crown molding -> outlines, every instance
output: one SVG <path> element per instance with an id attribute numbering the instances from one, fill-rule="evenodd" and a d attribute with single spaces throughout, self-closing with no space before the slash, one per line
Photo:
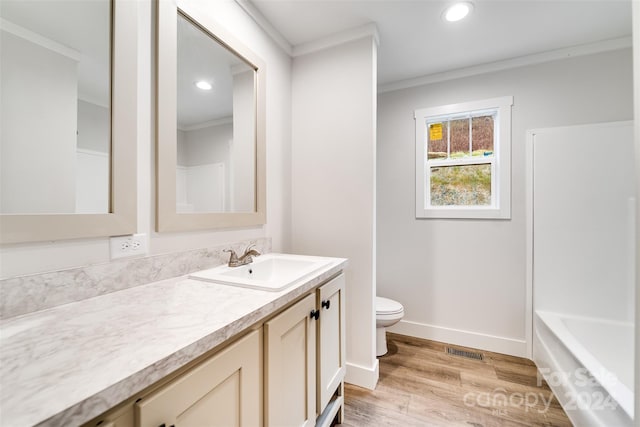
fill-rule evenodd
<path id="1" fill-rule="evenodd" d="M 261 28 L 272 38 L 272 40 L 290 56 L 293 56 L 293 47 L 285 38 L 253 4 L 248 0 L 234 0 L 254 21 Z"/>
<path id="2" fill-rule="evenodd" d="M 372 37 L 377 46 L 380 39 L 377 27 L 375 23 L 369 23 L 362 26 L 354 28 L 341 32 L 316 40 L 310 42 L 297 45 L 293 47 L 292 57 L 296 57 L 316 52 L 367 37 Z"/>
<path id="3" fill-rule="evenodd" d="M 402 80 L 378 86 L 378 93 L 382 93 L 419 86 L 477 75 L 548 62 L 575 57 L 628 48 L 632 47 L 632 37 L 625 37 L 607 40 L 539 53 L 495 62 L 432 74 L 416 78 Z"/>
<path id="4" fill-rule="evenodd" d="M 367 37 L 372 37 L 377 45 L 379 45 L 379 34 L 375 23 L 371 23 L 341 32 L 316 40 L 310 42 L 292 46 L 286 39 L 257 8 L 252 4 L 250 0 L 234 0 L 254 21 L 263 30 L 273 39 L 276 44 L 280 47 L 291 57 L 296 57 L 308 54 L 343 44 L 352 41 Z"/>
<path id="5" fill-rule="evenodd" d="M 217 126 L 228 124 L 233 124 L 233 116 L 229 116 L 224 118 L 216 119 L 192 125 L 182 126 L 183 125 L 178 126 L 178 130 L 189 132 L 188 131 L 198 130 L 207 128 Z"/>
<path id="6" fill-rule="evenodd" d="M 54 52 L 64 56 L 76 62 L 80 62 L 82 57 L 82 53 L 39 34 L 9 21 L 3 18 L 0 18 L 0 30 L 5 31 L 16 36 Z"/>

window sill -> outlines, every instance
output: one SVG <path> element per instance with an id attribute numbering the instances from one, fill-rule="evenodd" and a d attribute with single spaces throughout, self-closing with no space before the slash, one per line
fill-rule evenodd
<path id="1" fill-rule="evenodd" d="M 444 207 L 442 208 L 418 209 L 416 212 L 416 219 L 492 219 L 511 220 L 511 214 L 510 209 L 504 208 L 502 209 L 489 207 L 485 208 L 472 207 L 468 208 L 461 207 L 453 208 Z"/>

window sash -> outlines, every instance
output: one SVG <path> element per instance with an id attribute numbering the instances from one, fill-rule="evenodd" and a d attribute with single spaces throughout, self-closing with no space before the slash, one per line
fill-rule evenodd
<path id="1" fill-rule="evenodd" d="M 423 118 L 427 119 L 427 124 L 437 123 L 449 120 L 458 120 L 466 118 L 472 118 L 484 116 L 492 116 L 496 117 L 498 112 L 499 108 L 487 108 L 489 109 L 472 110 L 456 113 L 424 116 L 426 117 Z"/>
<path id="2" fill-rule="evenodd" d="M 502 97 L 419 109 L 414 110 L 415 128 L 415 184 L 415 200 L 416 218 L 511 219 L 511 108 L 513 104 L 513 96 Z M 472 156 L 457 158 L 443 158 L 428 159 L 428 125 L 432 123 L 442 123 L 448 120 L 481 116 L 491 114 L 494 118 L 494 144 L 492 156 Z M 492 164 L 491 179 L 491 205 L 486 205 L 432 206 L 427 198 L 431 189 L 430 168 L 436 166 L 461 166 L 488 163 Z M 451 150 L 450 141 L 447 145 Z"/>
<path id="3" fill-rule="evenodd" d="M 446 122 L 447 130 L 447 159 L 451 159 L 451 121 L 455 121 L 465 119 L 469 120 L 468 151 L 468 155 L 472 158 L 473 148 L 473 124 L 472 122 L 473 118 L 491 116 L 494 122 L 493 131 L 493 155 L 495 155 L 499 149 L 499 121 L 498 108 L 491 109 L 465 112 L 458 114 L 451 114 L 432 117 L 424 117 L 425 127 L 426 142 L 425 156 L 428 162 L 441 159 L 428 159 L 428 154 L 430 145 L 429 130 L 431 125 L 436 124 L 441 124 Z"/>
<path id="4" fill-rule="evenodd" d="M 424 208 L 427 209 L 439 210 L 452 209 L 457 210 L 493 209 L 497 209 L 497 162 L 495 156 L 490 157 L 462 159 L 448 159 L 444 160 L 440 159 L 428 161 L 425 166 Z M 491 164 L 491 203 L 487 205 L 431 205 L 431 169 L 435 167 L 460 166 Z"/>
<path id="5" fill-rule="evenodd" d="M 436 167 L 439 166 L 446 166 L 469 165 L 480 164 L 493 163 L 496 157 L 493 155 L 489 156 L 480 156 L 460 158 L 440 159 L 430 159 L 426 160 L 426 166 Z"/>
<path id="6" fill-rule="evenodd" d="M 473 209 L 496 209 L 497 205 L 497 187 L 496 180 L 497 174 L 496 157 L 499 146 L 496 129 L 497 125 L 497 109 L 486 110 L 443 116 L 438 120 L 429 117 L 429 120 L 425 120 L 425 133 L 426 137 L 425 158 L 426 162 L 424 172 L 425 185 L 424 192 L 425 209 L 433 209 L 437 210 L 450 209 L 460 209 L 464 210 Z M 431 168 L 438 167 L 480 165 L 483 164 L 491 164 L 491 195 L 490 204 L 486 205 L 432 205 L 431 200 Z M 489 156 L 472 156 L 472 149 L 473 145 L 472 134 L 472 119 L 476 117 L 483 117 L 485 116 L 492 116 L 494 120 L 493 154 Z M 468 153 L 468 157 L 456 158 L 451 158 L 451 127 L 450 122 L 454 120 L 461 120 L 464 119 L 469 119 Z M 446 122 L 447 130 L 447 158 L 429 159 L 428 156 L 430 140 L 429 135 L 429 125 Z"/>

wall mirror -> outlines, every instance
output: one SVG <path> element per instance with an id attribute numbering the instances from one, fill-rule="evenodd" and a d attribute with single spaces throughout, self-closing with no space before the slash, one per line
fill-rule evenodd
<path id="1" fill-rule="evenodd" d="M 265 70 L 262 61 L 215 22 L 208 13 L 187 2 L 182 2 L 179 9 L 173 1 L 158 1 L 157 136 L 158 231 L 174 231 L 257 225 L 265 223 L 264 81 Z"/>
<path id="2" fill-rule="evenodd" d="M 135 232 L 136 218 L 135 167 L 136 139 L 136 60 L 135 38 L 137 13 L 135 6 L 126 1 L 98 0 L 83 2 L 64 0 L 3 0 L 0 10 L 0 174 L 0 234 L 2 243 L 117 235 Z"/>

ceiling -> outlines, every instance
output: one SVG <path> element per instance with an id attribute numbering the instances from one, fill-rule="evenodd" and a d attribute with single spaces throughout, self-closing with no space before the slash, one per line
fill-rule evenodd
<path id="1" fill-rule="evenodd" d="M 253 70 L 237 56 L 224 47 L 199 28 L 179 14 L 177 25 L 177 123 L 179 129 L 188 130 L 193 127 L 202 126 L 208 122 L 223 119 L 232 119 L 233 111 L 233 86 L 234 74 Z M 205 81 L 213 85 L 213 89 L 204 91 L 195 86 L 196 81 Z"/>
<path id="2" fill-rule="evenodd" d="M 446 23 L 440 17 L 448 1 L 439 0 L 249 0 L 291 46 L 299 46 L 342 32 L 373 23 L 377 26 L 380 37 L 378 56 L 378 84 L 383 85 L 407 79 L 579 45 L 631 36 L 631 0 L 474 0 L 474 12 L 466 19 L 456 23 Z M 109 83 L 109 37 L 108 0 L 77 1 L 73 0 L 2 0 L 1 18 L 76 50 L 83 55 L 79 66 L 79 92 L 82 97 L 101 105 L 108 105 Z M 217 87 L 206 96 L 193 88 L 194 77 L 187 76 L 183 84 L 185 97 L 181 103 L 181 123 L 185 126 L 198 122 L 231 115 L 231 77 L 223 78 L 211 73 L 202 77 L 216 82 Z M 197 71 L 205 65 L 213 72 L 217 70 L 211 64 L 215 55 L 181 51 L 181 64 L 193 64 L 183 69 Z M 193 45 L 215 45 L 206 35 L 201 42 L 189 41 Z M 209 95 L 223 98 L 225 106 L 213 105 Z M 227 59 L 226 71 L 234 64 L 233 58 Z"/>
<path id="3" fill-rule="evenodd" d="M 294 47 L 371 23 L 376 23 L 380 38 L 378 53 L 378 84 L 382 85 L 417 77 L 595 42 L 631 36 L 631 0 L 475 0 L 473 12 L 464 21 L 449 23 L 441 19 L 441 14 L 450 1 L 427 0 L 250 0 L 279 33 Z"/>

